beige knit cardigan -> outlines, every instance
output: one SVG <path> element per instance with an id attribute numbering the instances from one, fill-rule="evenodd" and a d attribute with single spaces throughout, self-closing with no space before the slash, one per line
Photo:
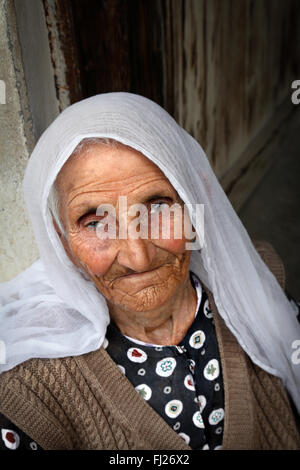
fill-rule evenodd
<path id="1" fill-rule="evenodd" d="M 192 450 L 183 440 L 150 406 L 144 399 L 139 396 L 132 385 L 109 356 L 102 346 L 101 349 L 79 356 L 51 359 L 31 359 L 0 375 L 0 411 L 35 441 L 44 449 L 102 449 L 131 450 L 150 449 L 161 450 L 174 449 L 183 451 Z M 267 373 L 253 363 L 240 346 L 225 324 L 218 312 L 211 292 L 204 285 L 212 309 L 220 353 L 224 381 L 225 409 L 223 449 L 300 449 L 300 438 L 288 397 L 279 379 Z M 256 242 L 256 248 L 284 289 L 285 275 L 282 262 L 270 244 L 263 242 Z"/>

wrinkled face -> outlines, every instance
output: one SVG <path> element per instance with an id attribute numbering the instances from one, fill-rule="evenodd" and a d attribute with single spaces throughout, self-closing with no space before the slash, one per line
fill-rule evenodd
<path id="1" fill-rule="evenodd" d="M 98 289 L 110 303 L 138 312 L 151 310 L 159 307 L 171 298 L 177 290 L 187 282 L 190 257 L 190 252 L 185 249 L 184 229 L 181 239 L 175 238 L 173 228 L 177 215 L 171 212 L 170 223 L 170 234 L 167 239 L 163 236 L 160 224 L 161 218 L 157 218 L 160 234 L 151 239 L 151 223 L 150 214 L 161 208 L 162 204 L 171 205 L 177 202 L 183 215 L 183 203 L 168 180 L 157 166 L 138 151 L 122 144 L 113 147 L 101 144 L 92 144 L 89 150 L 70 157 L 59 174 L 56 183 L 59 199 L 61 221 L 65 229 L 65 236 L 60 236 L 66 251 L 76 266 L 80 267 L 93 281 Z M 147 212 L 145 217 L 149 217 L 148 236 L 140 238 L 129 236 L 119 239 L 119 226 L 122 220 L 127 220 L 127 227 L 138 216 L 127 213 L 131 205 L 141 203 L 145 206 Z M 99 227 L 107 213 L 98 216 L 97 208 L 104 204 L 110 204 L 115 210 L 116 238 L 99 236 Z M 120 205 L 120 196 L 127 196 L 126 210 Z"/>

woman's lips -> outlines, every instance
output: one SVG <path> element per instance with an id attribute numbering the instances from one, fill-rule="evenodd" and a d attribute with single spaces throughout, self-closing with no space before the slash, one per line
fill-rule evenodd
<path id="1" fill-rule="evenodd" d="M 140 272 L 133 273 L 121 276 L 118 278 L 116 279 L 127 279 L 140 278 L 144 277 L 148 275 L 153 275 L 154 272 L 159 270 L 162 266 L 160 266 L 156 268 L 151 270 Z"/>
<path id="2" fill-rule="evenodd" d="M 140 272 L 136 272 L 128 274 L 121 275 L 112 279 L 106 279 L 109 283 L 111 285 L 116 283 L 134 279 L 137 283 L 139 280 L 143 281 L 148 279 L 153 279 L 153 274 L 156 274 L 157 271 L 162 268 L 168 266 L 160 266 L 151 270 Z M 100 277 L 96 276 L 96 278 L 100 279 Z"/>
<path id="3" fill-rule="evenodd" d="M 167 263 L 157 267 L 153 269 L 141 272 L 132 272 L 128 274 L 124 274 L 116 277 L 104 279 L 109 285 L 111 287 L 127 281 L 128 281 L 131 285 L 133 281 L 137 283 L 141 282 L 143 284 L 146 282 L 155 283 L 160 282 L 170 275 L 170 269 L 173 265 L 171 263 Z"/>

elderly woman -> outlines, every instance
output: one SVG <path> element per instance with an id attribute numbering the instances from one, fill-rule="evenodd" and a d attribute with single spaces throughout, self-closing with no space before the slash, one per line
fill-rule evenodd
<path id="1" fill-rule="evenodd" d="M 25 174 L 24 191 L 41 258 L 17 278 L 1 286 L 1 338 L 6 348 L 6 358 L 0 369 L 0 400 L 2 448 L 63 449 L 178 449 L 298 449 L 300 444 L 295 418 L 300 409 L 299 388 L 300 370 L 294 348 L 300 333 L 295 311 L 284 292 L 284 274 L 282 262 L 268 243 L 258 242 L 255 248 L 217 181 L 199 144 L 158 105 L 143 97 L 126 93 L 109 93 L 90 98 L 69 107 L 47 129 L 35 147 Z"/>

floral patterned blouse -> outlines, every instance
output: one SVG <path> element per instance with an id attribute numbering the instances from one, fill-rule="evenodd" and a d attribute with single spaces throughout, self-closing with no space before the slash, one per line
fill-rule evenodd
<path id="1" fill-rule="evenodd" d="M 178 345 L 162 346 L 145 343 L 122 335 L 115 325 L 109 324 L 106 337 L 107 341 L 105 346 L 109 354 L 135 388 L 137 392 L 186 442 L 193 449 L 220 449 L 222 444 L 224 417 L 224 397 L 222 373 L 217 340 L 212 315 L 206 294 L 202 288 L 199 279 L 191 272 L 190 277 L 196 291 L 198 300 L 194 320 L 183 340 Z"/>

